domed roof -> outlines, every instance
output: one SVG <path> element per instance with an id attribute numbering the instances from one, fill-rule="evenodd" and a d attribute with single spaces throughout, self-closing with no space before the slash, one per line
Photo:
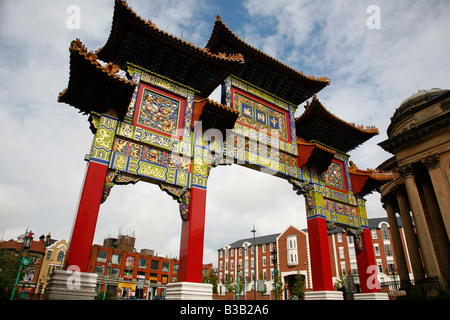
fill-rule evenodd
<path id="1" fill-rule="evenodd" d="M 450 90 L 436 88 L 425 90 L 418 90 L 418 92 L 413 94 L 402 102 L 395 112 L 392 118 L 392 122 L 398 117 L 405 112 L 413 107 L 445 93 Z"/>

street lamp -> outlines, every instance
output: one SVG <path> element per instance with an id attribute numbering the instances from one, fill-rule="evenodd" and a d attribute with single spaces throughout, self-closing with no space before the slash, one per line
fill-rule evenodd
<path id="1" fill-rule="evenodd" d="M 27 250 L 31 248 L 33 240 L 33 237 L 34 233 L 30 230 L 27 235 L 25 231 L 25 235 L 24 240 L 22 247 L 23 254 L 22 257 L 20 266 L 15 283 L 10 300 L 14 300 L 13 299 L 17 286 L 20 276 L 22 270 L 24 265 L 28 265 L 30 260 L 25 258 Z"/>
<path id="2" fill-rule="evenodd" d="M 256 272 L 257 274 L 256 265 L 257 265 L 256 260 L 256 251 L 255 236 L 256 232 L 255 225 L 254 225 L 252 230 L 251 231 L 253 234 L 253 238 L 254 256 L 255 261 L 254 266 L 254 300 L 256 300 Z"/>
<path id="3" fill-rule="evenodd" d="M 271 253 L 271 259 L 274 266 L 274 273 L 275 295 L 275 300 L 277 300 L 277 276 L 279 272 L 276 267 L 277 259 L 277 251 L 274 249 Z"/>
<path id="4" fill-rule="evenodd" d="M 238 280 L 237 278 L 238 282 L 238 300 L 240 300 L 240 290 L 241 292 L 240 283 L 240 269 L 241 267 L 239 263 L 237 266 Z"/>
<path id="5" fill-rule="evenodd" d="M 111 259 L 109 259 L 107 263 L 107 275 L 106 279 L 104 292 L 103 299 L 104 301 L 105 299 L 107 288 L 108 279 L 110 270 L 112 263 Z"/>

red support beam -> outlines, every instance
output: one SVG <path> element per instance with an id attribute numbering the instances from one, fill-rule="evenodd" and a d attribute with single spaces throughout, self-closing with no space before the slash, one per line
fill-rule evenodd
<path id="1" fill-rule="evenodd" d="M 180 258 L 178 274 L 178 282 L 190 282 L 201 283 L 202 279 L 203 253 L 206 203 L 206 190 L 193 187 L 190 191 L 190 199 L 188 220 L 182 222 L 181 240 L 180 247 Z"/>
<path id="2" fill-rule="evenodd" d="M 312 276 L 313 291 L 333 291 L 332 274 L 331 263 L 328 239 L 327 221 L 324 217 L 317 216 L 307 219 L 310 252 L 310 256 Z"/>
<path id="3" fill-rule="evenodd" d="M 355 249 L 359 276 L 361 289 L 361 293 L 379 293 L 380 289 L 378 281 L 377 272 L 378 269 L 375 258 L 370 229 L 364 228 L 361 234 L 362 250 Z"/>
<path id="4" fill-rule="evenodd" d="M 89 161 L 87 168 L 77 211 L 72 231 L 65 265 L 65 269 L 75 265 L 79 267 L 81 272 L 87 272 L 89 258 L 94 237 L 102 196 L 107 169 L 107 165 L 92 161 Z"/>

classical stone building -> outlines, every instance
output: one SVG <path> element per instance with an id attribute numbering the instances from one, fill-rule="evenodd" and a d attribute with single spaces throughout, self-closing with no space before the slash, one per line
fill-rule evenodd
<path id="1" fill-rule="evenodd" d="M 391 231 L 398 228 L 392 228 L 396 223 L 395 214 L 399 213 L 405 232 L 413 271 L 414 279 L 423 279 L 427 277 L 437 277 L 450 280 L 450 248 L 449 244 L 450 222 L 450 90 L 432 89 L 430 90 L 420 90 L 402 102 L 395 112 L 387 131 L 388 139 L 378 144 L 385 150 L 393 154 L 391 158 L 380 165 L 377 169 L 395 172 L 395 179 L 383 185 L 380 189 L 383 203 L 391 226 Z M 395 250 L 399 275 L 402 280 L 409 280 L 405 259 L 405 254 L 400 244 L 400 235 L 393 231 L 392 237 Z"/>

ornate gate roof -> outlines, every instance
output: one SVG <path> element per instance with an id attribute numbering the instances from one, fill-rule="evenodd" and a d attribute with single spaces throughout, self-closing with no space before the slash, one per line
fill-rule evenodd
<path id="1" fill-rule="evenodd" d="M 124 70 L 127 63 L 131 63 L 171 79 L 193 89 L 202 97 L 208 97 L 212 92 L 219 85 L 229 76 L 233 69 L 244 61 L 242 55 L 238 54 L 229 55 L 212 53 L 208 50 L 196 46 L 159 29 L 151 20 L 147 21 L 141 18 L 122 0 L 116 0 L 114 10 L 111 32 L 105 45 L 96 52 L 100 60 L 117 64 Z"/>
<path id="2" fill-rule="evenodd" d="M 248 44 L 242 40 L 236 35 L 224 24 L 218 15 L 210 38 L 205 49 L 209 50 L 211 53 L 232 55 L 237 54 L 243 54 L 245 61 L 232 73 L 237 77 L 243 80 L 247 81 L 264 90 L 294 104 L 296 106 L 310 98 L 314 94 L 318 92 L 330 83 L 329 79 L 325 77 L 315 77 L 306 75 L 286 65 Z"/>

